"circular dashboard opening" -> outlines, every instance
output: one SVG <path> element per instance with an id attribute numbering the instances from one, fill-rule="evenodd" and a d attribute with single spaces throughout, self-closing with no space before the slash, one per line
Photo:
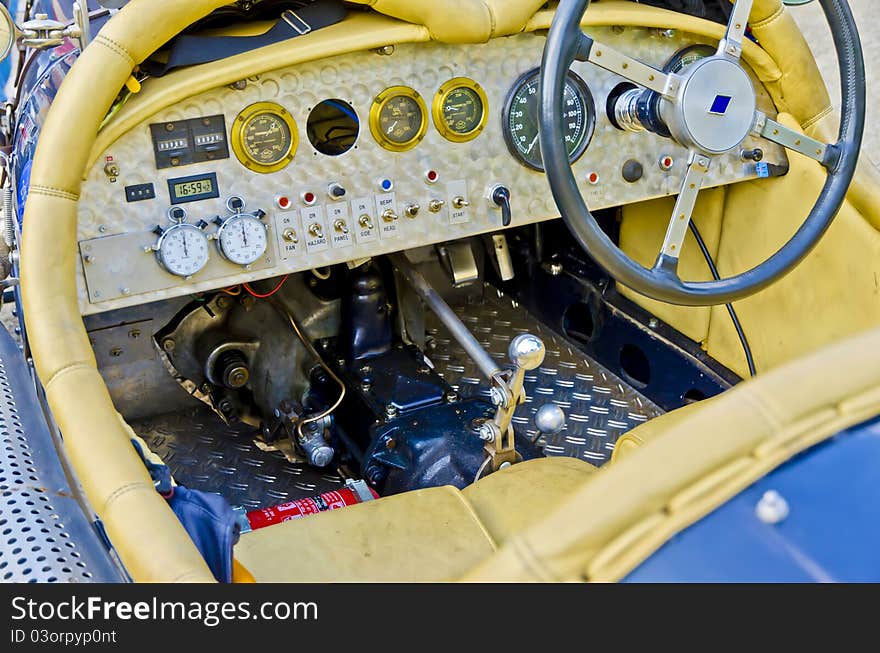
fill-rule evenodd
<path id="1" fill-rule="evenodd" d="M 360 121 L 355 110 L 349 103 L 339 99 L 328 99 L 319 103 L 311 110 L 307 122 L 307 133 L 310 143 L 316 151 L 329 156 L 338 156 L 348 151 L 355 145 L 359 132 Z"/>

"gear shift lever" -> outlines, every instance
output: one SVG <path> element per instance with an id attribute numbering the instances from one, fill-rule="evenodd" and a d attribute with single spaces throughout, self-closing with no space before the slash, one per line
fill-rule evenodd
<path id="1" fill-rule="evenodd" d="M 513 372 L 505 371 L 493 375 L 492 399 L 497 408 L 494 420 L 485 422 L 480 428 L 479 436 L 485 443 L 484 448 L 487 454 L 487 459 L 477 476 L 479 478 L 491 462 L 492 471 L 516 462 L 519 458 L 515 450 L 514 441 L 514 431 L 510 424 L 517 406 L 525 401 L 524 382 L 526 372 L 540 366 L 545 356 L 545 347 L 542 341 L 536 336 L 527 333 L 516 336 L 510 343 L 508 354 L 514 366 Z"/>

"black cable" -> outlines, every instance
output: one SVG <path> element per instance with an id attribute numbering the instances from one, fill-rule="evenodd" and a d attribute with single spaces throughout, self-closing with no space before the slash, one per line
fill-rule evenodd
<path id="1" fill-rule="evenodd" d="M 743 348 L 751 377 L 756 377 L 756 370 L 754 361 L 748 341 L 738 317 L 731 303 L 727 303 L 726 307 Z M 690 231 L 694 236 L 711 272 L 713 277 L 717 282 L 721 279 L 716 266 L 708 249 L 694 221 L 690 219 L 689 224 Z"/>

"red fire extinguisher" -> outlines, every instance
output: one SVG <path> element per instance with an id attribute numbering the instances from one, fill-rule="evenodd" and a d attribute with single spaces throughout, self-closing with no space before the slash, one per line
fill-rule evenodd
<path id="1" fill-rule="evenodd" d="M 362 480 L 347 479 L 345 487 L 313 497 L 300 499 L 274 506 L 251 511 L 245 513 L 243 508 L 237 508 L 242 533 L 321 512 L 338 509 L 379 498 L 379 495 Z"/>

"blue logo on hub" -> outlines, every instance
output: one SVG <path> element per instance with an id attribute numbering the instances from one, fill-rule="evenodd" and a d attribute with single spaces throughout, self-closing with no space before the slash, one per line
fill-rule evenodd
<path id="1" fill-rule="evenodd" d="M 715 96 L 715 98 L 709 110 L 709 114 L 721 115 L 725 115 L 732 101 L 732 97 L 720 94 Z"/>

